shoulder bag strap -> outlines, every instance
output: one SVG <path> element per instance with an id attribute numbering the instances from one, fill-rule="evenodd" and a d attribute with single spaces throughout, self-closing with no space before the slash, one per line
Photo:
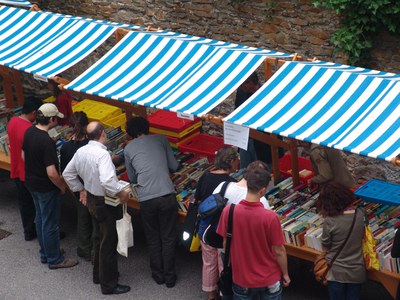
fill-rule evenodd
<path id="1" fill-rule="evenodd" d="M 230 250 L 232 235 L 233 219 L 233 215 L 235 204 L 232 204 L 230 207 L 228 221 L 228 226 L 226 238 L 227 239 L 226 243 L 225 254 L 224 258 L 223 267 L 224 269 L 228 268 L 229 264 L 230 254 Z"/>
<path id="2" fill-rule="evenodd" d="M 230 182 L 231 181 L 225 181 L 223 184 L 219 193 L 222 197 L 225 197 L 226 190 Z"/>
<path id="3" fill-rule="evenodd" d="M 357 216 L 357 209 L 356 207 L 352 223 L 349 231 L 347 236 L 345 240 L 342 244 L 340 248 L 338 250 L 335 255 L 332 259 L 330 263 L 330 265 L 333 265 L 334 262 L 339 255 L 340 253 L 343 249 L 345 245 L 349 239 L 350 236 L 353 230 Z"/>

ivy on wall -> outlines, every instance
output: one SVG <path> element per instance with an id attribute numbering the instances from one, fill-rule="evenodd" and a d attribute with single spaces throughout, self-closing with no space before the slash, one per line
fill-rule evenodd
<path id="1" fill-rule="evenodd" d="M 325 8 L 333 10 L 337 14 L 341 15 L 342 19 L 341 26 L 333 35 L 331 40 L 336 48 L 342 50 L 348 57 L 348 63 L 368 66 L 368 61 L 370 57 L 370 51 L 373 47 L 373 42 L 379 32 L 386 30 L 395 34 L 400 34 L 400 0 L 314 0 L 313 3 L 316 6 L 321 6 Z"/>

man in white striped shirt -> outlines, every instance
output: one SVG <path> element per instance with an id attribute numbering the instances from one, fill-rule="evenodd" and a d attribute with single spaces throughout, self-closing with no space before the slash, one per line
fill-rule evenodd
<path id="1" fill-rule="evenodd" d="M 119 196 L 121 203 L 127 203 L 129 194 L 123 190 L 117 179 L 114 166 L 110 155 L 105 145 L 107 141 L 107 137 L 103 126 L 98 122 L 90 122 L 87 127 L 87 134 L 90 141 L 88 144 L 78 149 L 74 156 L 67 166 L 63 173 L 65 181 L 73 192 L 80 192 L 80 199 L 83 204 L 88 206 L 89 211 L 94 221 L 94 257 L 93 282 L 96 284 L 100 283 L 103 294 L 122 294 L 130 291 L 130 287 L 118 284 L 117 246 L 118 240 L 116 229 L 116 221 L 119 217 L 120 211 L 120 207 L 113 207 L 105 204 L 104 195 Z"/>

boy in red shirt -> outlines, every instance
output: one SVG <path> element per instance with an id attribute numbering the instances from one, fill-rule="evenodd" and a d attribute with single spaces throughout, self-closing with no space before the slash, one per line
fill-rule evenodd
<path id="1" fill-rule="evenodd" d="M 265 209 L 259 199 L 265 194 L 270 178 L 270 174 L 265 169 L 260 167 L 249 171 L 247 181 L 248 190 L 245 201 L 243 200 L 234 208 L 231 247 L 231 260 L 233 279 L 233 285 L 234 299 L 281 299 L 282 286 L 285 287 L 289 285 L 290 281 L 288 273 L 286 251 L 284 245 L 285 244 L 280 222 L 277 214 L 273 211 Z M 226 206 L 222 214 L 217 231 L 226 241 L 229 211 L 230 206 Z"/>
<path id="2" fill-rule="evenodd" d="M 36 237 L 35 222 L 34 224 L 35 214 L 35 206 L 31 195 L 25 186 L 25 170 L 24 161 L 22 157 L 22 147 L 25 131 L 30 127 L 31 127 L 36 118 L 36 110 L 42 105 L 42 101 L 34 97 L 30 97 L 25 100 L 21 115 L 12 117 L 9 122 L 7 128 L 9 138 L 11 167 L 10 177 L 15 181 L 17 189 L 17 194 L 20 213 L 24 230 L 24 236 L 26 241 L 30 241 Z"/>

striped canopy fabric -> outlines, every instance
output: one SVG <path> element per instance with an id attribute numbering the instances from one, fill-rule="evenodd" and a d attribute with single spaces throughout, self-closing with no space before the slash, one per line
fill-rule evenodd
<path id="1" fill-rule="evenodd" d="M 33 4 L 28 1 L 22 0 L 7 1 L 9 0 L 0 0 L 0 5 L 2 4 L 18 6 L 25 7 L 31 7 L 32 5 Z"/>
<path id="2" fill-rule="evenodd" d="M 100 96 L 130 103 L 178 112 L 182 112 L 200 116 L 206 113 L 228 97 L 263 61 L 265 56 L 192 42 L 141 32 L 129 32 L 120 42 L 92 67 L 68 85 L 67 89 Z"/>
<path id="3" fill-rule="evenodd" d="M 229 122 L 253 128 L 258 130 L 343 150 L 362 155 L 380 159 L 389 160 L 400 153 L 400 83 L 395 80 L 388 79 L 362 72 L 358 75 L 356 72 L 307 63 L 286 62 L 250 99 L 223 120 Z"/>
<path id="4" fill-rule="evenodd" d="M 365 75 L 394 80 L 400 81 L 400 74 L 390 73 L 374 70 L 373 70 L 357 67 L 346 65 L 339 64 L 331 62 L 320 61 L 316 61 L 314 62 L 302 62 L 302 63 L 314 66 L 316 66 L 338 70 L 349 72 L 356 74 L 360 74 Z"/>
<path id="5" fill-rule="evenodd" d="M 78 62 L 91 53 L 107 39 L 116 29 L 116 27 L 70 18 L 65 18 L 42 12 L 37 12 L 8 7 L 0 7 L 0 64 L 8 67 L 35 74 L 50 77 L 60 73 Z"/>
<path id="6" fill-rule="evenodd" d="M 291 54 L 258 48 L 247 46 L 226 42 L 215 40 L 184 34 L 167 31 L 157 31 L 150 34 L 152 34 L 164 37 L 172 38 L 190 42 L 200 43 L 206 45 L 210 45 L 227 49 L 250 53 L 255 54 L 275 57 L 280 58 L 290 58 L 294 56 Z"/>

